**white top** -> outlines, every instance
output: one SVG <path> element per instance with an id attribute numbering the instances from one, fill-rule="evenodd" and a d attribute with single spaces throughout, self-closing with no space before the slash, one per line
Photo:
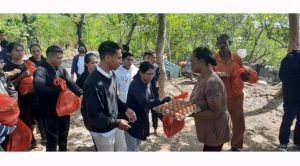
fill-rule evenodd
<path id="1" fill-rule="evenodd" d="M 84 56 L 79 56 L 78 63 L 77 64 L 78 70 L 78 74 L 80 74 L 81 75 L 84 71 L 85 65 L 84 60 Z"/>
<path id="2" fill-rule="evenodd" d="M 125 104 L 127 101 L 127 96 L 130 84 L 133 79 L 133 77 L 137 74 L 138 70 L 138 68 L 133 65 L 132 65 L 130 69 L 128 70 L 123 67 L 123 65 L 121 65 L 115 72 L 117 81 L 117 85 L 118 85 L 120 91 L 120 95 L 119 96 L 120 100 L 124 102 Z"/>
<path id="3" fill-rule="evenodd" d="M 103 133 L 99 133 L 90 131 L 91 135 L 94 136 L 100 135 L 104 137 L 109 137 L 113 135 L 117 130 L 117 128 L 115 128 L 107 132 Z M 103 75 L 108 78 L 111 78 L 113 74 L 111 70 L 110 73 L 108 73 L 101 69 L 100 66 L 97 65 L 96 67 L 97 71 L 101 73 Z"/>

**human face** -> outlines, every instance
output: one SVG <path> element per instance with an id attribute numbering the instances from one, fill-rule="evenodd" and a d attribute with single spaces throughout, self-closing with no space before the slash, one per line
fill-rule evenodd
<path id="1" fill-rule="evenodd" d="M 193 55 L 190 60 L 191 60 L 191 67 L 193 72 L 196 73 L 201 73 L 201 65 L 203 65 L 201 60 L 198 59 Z"/>
<path id="2" fill-rule="evenodd" d="M 0 41 L 3 41 L 5 37 L 4 38 L 4 33 L 0 33 Z"/>
<path id="3" fill-rule="evenodd" d="M 108 61 L 109 64 L 110 70 L 117 70 L 121 64 L 122 62 L 122 51 L 123 50 L 119 49 L 115 52 L 115 54 L 107 56 L 106 57 Z"/>
<path id="4" fill-rule="evenodd" d="M 83 54 L 87 51 L 86 50 L 84 46 L 80 46 L 78 50 L 79 50 L 79 53 Z"/>
<path id="5" fill-rule="evenodd" d="M 41 53 L 41 49 L 37 46 L 35 46 L 31 48 L 30 52 L 34 58 L 38 59 L 42 56 Z"/>
<path id="6" fill-rule="evenodd" d="M 140 72 L 141 78 L 143 82 L 147 83 L 151 82 L 152 78 L 153 80 L 154 74 L 154 70 L 152 69 L 147 70 L 145 73 Z"/>
<path id="7" fill-rule="evenodd" d="M 156 54 L 151 54 L 153 55 L 148 55 L 148 60 L 149 58 L 150 63 L 155 64 L 156 62 L 157 57 Z"/>
<path id="8" fill-rule="evenodd" d="M 124 59 L 123 60 L 123 64 L 126 69 L 130 69 L 134 61 L 134 58 L 132 56 L 128 56 Z"/>
<path id="9" fill-rule="evenodd" d="M 91 55 L 90 60 L 86 65 L 88 69 L 89 72 L 91 72 L 95 70 L 98 63 L 98 60 L 96 56 L 92 56 Z"/>
<path id="10" fill-rule="evenodd" d="M 49 59 L 51 64 L 53 67 L 57 67 L 61 65 L 63 61 L 63 54 L 61 53 L 53 53 L 52 55 L 48 55 L 51 57 Z"/>
<path id="11" fill-rule="evenodd" d="M 224 52 L 229 51 L 229 40 L 225 38 L 219 38 L 217 42 L 217 46 L 220 52 Z"/>
<path id="12" fill-rule="evenodd" d="M 11 51 L 11 55 L 12 59 L 18 61 L 23 59 L 24 55 L 24 49 L 22 47 L 18 46 Z"/>

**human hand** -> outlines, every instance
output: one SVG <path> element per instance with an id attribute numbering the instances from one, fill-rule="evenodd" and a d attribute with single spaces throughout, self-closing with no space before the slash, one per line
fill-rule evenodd
<path id="1" fill-rule="evenodd" d="M 132 109 L 128 108 L 125 113 L 126 117 L 127 116 L 129 120 L 129 122 L 134 123 L 137 119 L 136 115 L 134 111 Z"/>
<path id="2" fill-rule="evenodd" d="M 118 128 L 121 130 L 127 130 L 132 127 L 128 124 L 129 122 L 123 119 L 121 119 L 118 124 Z"/>

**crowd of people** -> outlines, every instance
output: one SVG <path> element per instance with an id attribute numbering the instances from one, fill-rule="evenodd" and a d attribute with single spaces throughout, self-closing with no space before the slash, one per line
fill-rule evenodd
<path id="1" fill-rule="evenodd" d="M 32 139 L 29 148 L 34 148 L 38 143 L 32 131 L 37 127 L 41 136 L 41 144 L 46 146 L 46 151 L 67 151 L 68 137 L 70 125 L 70 115 L 60 116 L 56 115 L 56 105 L 61 91 L 60 87 L 54 84 L 56 77 L 64 80 L 68 89 L 81 99 L 81 112 L 85 128 L 89 131 L 97 151 L 139 151 L 141 142 L 146 140 L 150 133 L 150 113 L 155 136 L 159 136 L 157 132 L 159 118 L 162 121 L 163 115 L 157 112 L 153 108 L 173 100 L 171 96 L 160 96 L 158 80 L 160 76 L 160 69 L 156 63 L 156 51 L 148 50 L 143 53 L 143 60 L 138 67 L 134 65 L 135 54 L 131 53 L 128 46 L 121 46 L 112 41 L 101 42 L 98 48 L 99 55 L 88 53 L 87 47 L 83 44 L 78 45 L 78 55 L 73 56 L 71 75 L 62 66 L 64 52 L 62 48 L 56 45 L 49 46 L 46 50 L 46 54 L 44 58 L 40 45 L 35 43 L 29 46 L 29 50 L 32 56 L 26 61 L 24 57 L 25 53 L 23 45 L 17 42 L 8 42 L 4 36 L 4 32 L 0 31 L 1 48 L 0 93 L 10 96 L 12 100 L 17 100 L 20 111 L 20 118 L 31 130 Z M 218 35 L 216 44 L 219 50 L 215 55 L 207 47 L 198 47 L 193 50 L 191 58 L 192 70 L 199 75 L 189 101 L 195 105 L 196 111 L 190 116 L 194 117 L 198 141 L 204 144 L 203 151 L 222 151 L 224 143 L 231 142 L 231 151 L 242 151 L 245 131 L 245 120 L 243 106 L 244 97 L 243 92 L 243 82 L 256 83 L 255 74 L 249 72 L 251 69 L 243 65 L 242 58 L 238 55 L 230 51 L 231 40 L 227 34 Z M 280 142 L 279 150 L 287 152 L 291 125 L 297 116 L 294 134 L 294 145 L 300 149 L 300 102 L 296 95 L 300 90 L 300 53 L 296 51 L 291 51 L 282 62 L 279 76 L 283 83 L 284 112 L 279 137 Z M 6 151 L 9 138 L 16 128 L 16 124 L 8 125 L 0 123 L 0 151 Z M 19 90 L 23 79 L 33 76 L 32 89 L 25 94 Z M 34 65 L 35 71 L 31 72 L 27 65 L 30 60 Z M 240 72 L 237 77 L 233 76 L 236 71 Z"/>

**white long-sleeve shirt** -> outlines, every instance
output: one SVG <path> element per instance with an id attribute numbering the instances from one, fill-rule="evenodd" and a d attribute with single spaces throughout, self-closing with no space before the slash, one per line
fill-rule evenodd
<path id="1" fill-rule="evenodd" d="M 127 97 L 129 86 L 134 77 L 137 73 L 138 72 L 138 68 L 133 65 L 132 65 L 130 69 L 128 70 L 123 67 L 123 65 L 121 65 L 115 72 L 117 80 L 117 83 L 120 90 L 120 94 L 119 96 L 120 100 L 126 103 L 127 99 Z"/>

